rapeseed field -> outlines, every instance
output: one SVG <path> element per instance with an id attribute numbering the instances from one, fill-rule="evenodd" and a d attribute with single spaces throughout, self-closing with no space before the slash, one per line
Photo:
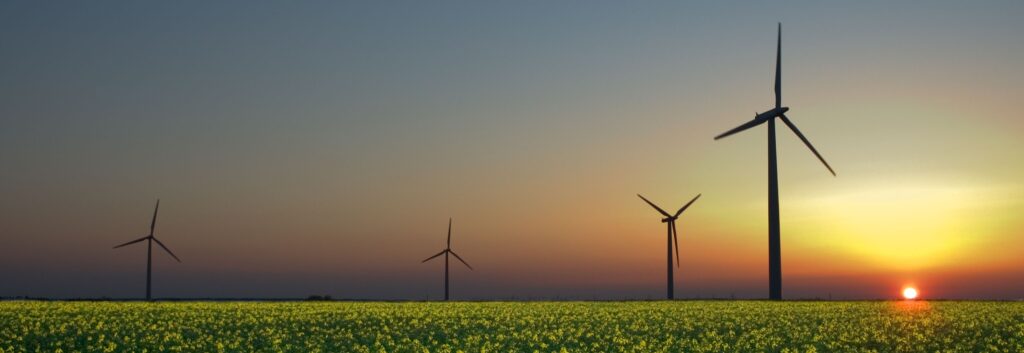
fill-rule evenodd
<path id="1" fill-rule="evenodd" d="M 450 303 L 308 302 L 67 302 L 0 301 L 0 353 L 43 352 L 429 352 L 902 352 L 1024 352 L 1024 302 L 774 302 L 752 301 L 557 302 L 454 302 Z"/>

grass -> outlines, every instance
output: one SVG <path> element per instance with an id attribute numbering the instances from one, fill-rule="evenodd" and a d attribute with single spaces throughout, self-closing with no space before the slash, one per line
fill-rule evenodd
<path id="1" fill-rule="evenodd" d="M 1024 352 L 1024 302 L 774 302 L 750 301 L 568 302 L 382 303 L 372 302 L 61 302 L 0 301 L 0 352 L 445 352 L 1018 352 Z"/>

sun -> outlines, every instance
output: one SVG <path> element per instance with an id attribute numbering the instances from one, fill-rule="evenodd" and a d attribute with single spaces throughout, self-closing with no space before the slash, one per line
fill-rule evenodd
<path id="1" fill-rule="evenodd" d="M 905 287 L 902 292 L 904 299 L 908 300 L 912 300 L 918 297 L 918 292 L 916 288 L 910 287 Z"/>

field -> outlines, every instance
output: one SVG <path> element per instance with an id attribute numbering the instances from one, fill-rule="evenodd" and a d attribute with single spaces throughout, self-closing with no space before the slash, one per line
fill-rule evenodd
<path id="1" fill-rule="evenodd" d="M 791 302 L 727 301 L 629 302 L 490 302 L 476 303 L 230 302 L 179 302 L 153 303 L 0 301 L 0 352 L 474 352 L 1005 352 L 1024 352 L 1024 302 Z"/>

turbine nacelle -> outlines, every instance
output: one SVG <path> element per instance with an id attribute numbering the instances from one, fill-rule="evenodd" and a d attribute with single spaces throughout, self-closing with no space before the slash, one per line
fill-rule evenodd
<path id="1" fill-rule="evenodd" d="M 764 112 L 759 114 L 755 114 L 754 120 L 761 122 L 763 122 L 773 118 L 779 117 L 783 115 L 790 110 L 788 107 L 781 107 L 775 108 Z"/>

